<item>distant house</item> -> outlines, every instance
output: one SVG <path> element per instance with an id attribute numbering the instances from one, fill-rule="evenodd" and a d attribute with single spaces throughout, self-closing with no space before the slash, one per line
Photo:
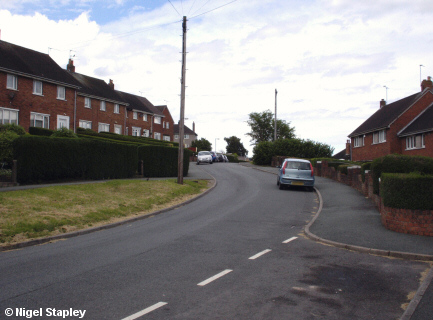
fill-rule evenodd
<path id="1" fill-rule="evenodd" d="M 114 84 L 111 79 L 108 84 L 103 80 L 76 73 L 73 61 L 69 60 L 66 70 L 62 68 L 48 55 L 0 40 L 0 124 L 12 123 L 21 125 L 27 132 L 30 127 L 39 127 L 49 129 L 56 129 L 64 127 L 75 131 L 79 127 L 93 130 L 99 132 L 111 132 L 125 135 L 142 136 L 173 141 L 174 123 L 167 106 L 156 107 L 146 98 L 123 92 L 114 89 Z"/>
<path id="2" fill-rule="evenodd" d="M 419 155 L 433 157 L 433 83 L 430 77 L 426 80 L 423 80 L 421 86 L 421 92 L 412 95 L 389 104 L 382 100 L 379 109 L 355 130 L 349 135 L 350 141 L 350 152 L 352 161 L 369 161 L 390 154 L 396 154 Z"/>
<path id="3" fill-rule="evenodd" d="M 198 135 L 195 132 L 195 124 L 193 121 L 193 130 L 192 130 L 186 126 L 184 126 L 184 144 L 185 148 L 189 148 L 194 140 L 196 140 Z M 174 140 L 175 142 L 179 142 L 179 124 L 175 124 L 174 127 Z"/>

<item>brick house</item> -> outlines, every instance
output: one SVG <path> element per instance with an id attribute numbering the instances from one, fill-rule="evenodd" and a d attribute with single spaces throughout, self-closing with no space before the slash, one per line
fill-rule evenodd
<path id="1" fill-rule="evenodd" d="M 193 128 L 192 130 L 186 126 L 184 124 L 184 144 L 185 148 L 189 148 L 194 140 L 196 140 L 198 135 L 195 132 L 195 124 L 193 121 Z M 179 142 L 179 124 L 175 124 L 174 127 L 174 140 L 175 142 Z"/>
<path id="2" fill-rule="evenodd" d="M 433 83 L 429 76 L 428 80 L 423 80 L 421 86 L 421 92 L 417 93 L 387 105 L 383 99 L 380 103 L 380 108 L 370 117 L 349 135 L 350 141 L 350 153 L 352 161 L 369 161 L 390 154 L 396 154 L 419 155 L 433 157 Z"/>
<path id="3" fill-rule="evenodd" d="M 103 80 L 76 73 L 73 61 L 70 59 L 65 71 L 48 55 L 0 40 L 0 124 L 14 123 L 22 126 L 27 132 L 31 126 L 52 129 L 57 129 L 63 127 L 76 131 L 77 127 L 88 128 L 98 132 L 104 131 L 127 135 L 146 136 L 157 139 L 173 140 L 173 120 L 167 107 L 159 109 L 145 98 L 115 90 L 112 79 L 108 84 Z"/>
<path id="4" fill-rule="evenodd" d="M 80 84 L 70 75 L 54 62 L 49 55 L 38 52 L 0 40 L 0 124 L 20 124 L 27 132 L 31 126 L 52 129 L 57 129 L 63 127 L 73 129 L 75 125 L 74 118 L 74 112 L 76 108 L 76 97 Z"/>

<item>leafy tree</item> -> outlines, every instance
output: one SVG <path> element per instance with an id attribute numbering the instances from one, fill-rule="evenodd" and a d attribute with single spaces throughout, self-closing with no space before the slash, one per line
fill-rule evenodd
<path id="1" fill-rule="evenodd" d="M 239 140 L 241 139 L 236 137 L 236 136 L 232 136 L 228 138 L 224 138 L 224 139 L 227 143 L 226 149 L 227 153 L 237 154 L 238 155 L 242 156 L 246 156 L 248 152 L 243 145 L 243 143 Z"/>
<path id="2" fill-rule="evenodd" d="M 212 145 L 207 139 L 203 138 L 202 138 L 198 140 L 195 140 L 191 143 L 191 147 L 197 147 L 197 151 L 208 151 L 212 150 Z"/>
<path id="3" fill-rule="evenodd" d="M 251 132 L 247 133 L 246 135 L 250 136 L 252 144 L 255 145 L 261 142 L 266 141 L 273 141 L 274 135 L 274 125 L 275 121 L 273 113 L 269 110 L 260 113 L 254 112 L 250 113 L 249 116 L 248 124 L 251 128 Z M 291 123 L 288 123 L 284 120 L 277 119 L 277 139 L 288 139 L 295 138 L 295 128 L 288 125 Z"/>

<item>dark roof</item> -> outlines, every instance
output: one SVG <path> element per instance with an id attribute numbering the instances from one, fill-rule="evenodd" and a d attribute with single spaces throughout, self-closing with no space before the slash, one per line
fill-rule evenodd
<path id="1" fill-rule="evenodd" d="M 427 108 L 405 128 L 400 132 L 399 132 L 398 136 L 404 136 L 431 131 L 433 131 L 433 104 Z"/>
<path id="2" fill-rule="evenodd" d="M 185 124 L 184 126 L 184 134 L 189 134 L 198 136 L 197 135 L 197 134 L 186 126 Z M 174 134 L 179 134 L 179 124 L 174 124 Z"/>
<path id="3" fill-rule="evenodd" d="M 333 155 L 332 158 L 339 159 L 349 160 L 350 159 L 350 155 L 346 155 L 346 149 L 343 149 L 343 150 Z"/>
<path id="4" fill-rule="evenodd" d="M 0 40 L 0 70 L 1 70 L 15 74 L 59 84 L 76 88 L 80 86 L 74 78 L 70 76 L 68 72 L 60 67 L 48 54 L 45 54 Z"/>
<path id="5" fill-rule="evenodd" d="M 98 98 L 102 100 L 108 100 L 114 102 L 124 104 L 128 104 L 122 99 L 123 98 L 114 91 L 106 82 L 100 79 L 95 78 L 81 74 L 73 72 L 68 73 L 73 76 L 81 85 L 81 89 L 78 90 L 81 95 Z"/>
<path id="6" fill-rule="evenodd" d="M 378 110 L 363 123 L 354 131 L 348 136 L 351 137 L 375 131 L 386 128 L 391 124 L 407 109 L 418 99 L 427 91 L 423 91 L 412 95 L 392 103 L 384 106 Z"/>
<path id="7" fill-rule="evenodd" d="M 116 90 L 115 90 L 122 98 L 125 101 L 129 104 L 130 109 L 142 111 L 142 112 L 151 114 L 155 113 L 153 111 L 152 105 L 153 106 L 146 98 L 132 94 Z"/>

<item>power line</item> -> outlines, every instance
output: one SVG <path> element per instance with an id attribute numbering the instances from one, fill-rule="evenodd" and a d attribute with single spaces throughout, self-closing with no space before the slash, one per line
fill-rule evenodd
<path id="1" fill-rule="evenodd" d="M 172 5 L 172 6 L 175 11 L 179 14 L 180 17 L 181 15 L 175 7 L 170 0 L 167 1 Z"/>
<path id="2" fill-rule="evenodd" d="M 211 12 L 226 6 L 231 4 L 239 0 L 234 0 L 232 1 L 220 6 L 208 11 L 202 13 L 197 15 L 190 18 L 188 19 L 192 19 L 197 17 Z M 207 1 L 209 2 L 211 0 Z M 201 9 L 203 6 L 200 8 Z M 206 3 L 207 5 L 207 2 Z"/>

